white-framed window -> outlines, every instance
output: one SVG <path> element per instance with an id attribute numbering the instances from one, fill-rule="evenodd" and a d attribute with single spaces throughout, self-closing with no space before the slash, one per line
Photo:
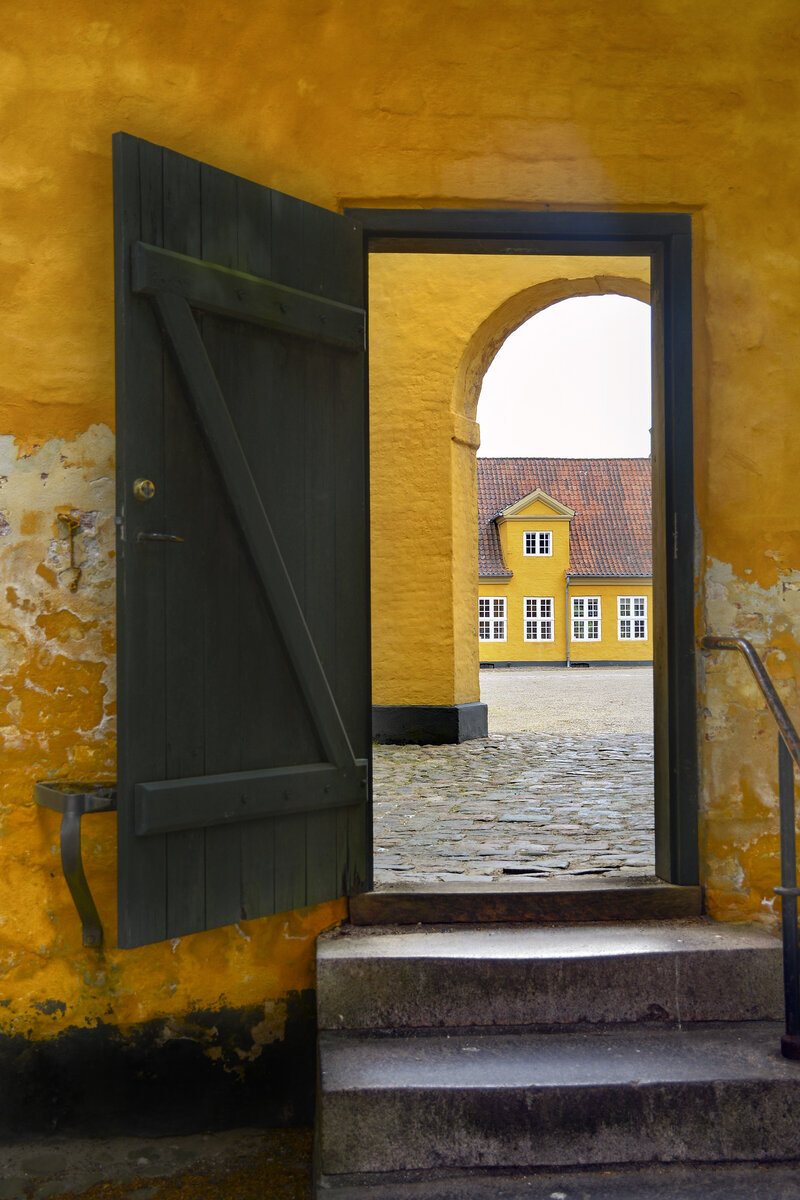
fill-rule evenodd
<path id="1" fill-rule="evenodd" d="M 572 641 L 578 641 L 601 640 L 601 604 L 600 597 L 587 597 L 573 596 L 571 600 L 572 618 Z"/>
<path id="2" fill-rule="evenodd" d="M 524 641 L 554 641 L 554 598 L 526 597 L 524 601 Z"/>
<path id="3" fill-rule="evenodd" d="M 618 596 L 618 640 L 647 640 L 647 598 L 643 596 Z"/>
<path id="4" fill-rule="evenodd" d="M 524 531 L 523 538 L 523 548 L 525 556 L 552 556 L 552 531 Z"/>
<path id="5" fill-rule="evenodd" d="M 479 641 L 505 641 L 507 617 L 505 597 L 479 597 Z"/>

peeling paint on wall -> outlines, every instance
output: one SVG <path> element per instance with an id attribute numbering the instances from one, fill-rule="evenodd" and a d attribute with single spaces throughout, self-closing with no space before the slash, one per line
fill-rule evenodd
<path id="1" fill-rule="evenodd" d="M 20 452 L 10 436 L 0 438 L 0 579 L 0 744 L 3 764 L 0 798 L 0 972 L 3 1001 L 0 1011 L 0 1035 L 54 1039 L 70 1029 L 90 1028 L 99 1022 L 131 1029 L 163 1016 L 166 1030 L 184 1026 L 191 1012 L 259 1005 L 262 1010 L 243 1058 L 253 1062 L 265 1045 L 282 1037 L 287 995 L 313 987 L 313 944 L 318 931 L 343 919 L 346 909 L 344 900 L 130 951 L 116 950 L 116 827 L 113 813 L 84 817 L 83 852 L 85 868 L 106 932 L 106 945 L 97 951 L 82 947 L 80 925 L 61 870 L 58 814 L 34 805 L 33 784 L 40 778 L 113 779 L 115 774 L 115 593 L 114 436 L 106 425 L 96 425 L 70 441 L 55 439 Z M 204 1025 L 203 1047 L 228 1053 Z M 72 565 L 66 516 L 73 525 Z"/>
<path id="2" fill-rule="evenodd" d="M 0 644 L 0 742 L 4 755 L 4 804 L 29 802 L 30 769 L 52 777 L 114 777 L 115 638 L 114 436 L 106 426 L 96 425 L 72 441 L 50 440 L 37 449 L 18 455 L 12 436 L 0 438 L 0 509 L 5 527 L 0 546 Z"/>
<path id="3" fill-rule="evenodd" d="M 708 909 L 713 916 L 731 919 L 755 919 L 774 924 L 780 908 L 772 889 L 780 882 L 777 777 L 777 730 L 743 657 L 727 651 L 701 654 L 699 675 L 701 791 L 700 807 L 701 861 Z M 753 642 L 794 722 L 800 725 L 800 699 L 797 682 L 800 662 L 796 631 L 800 626 L 800 570 L 780 567 L 776 583 L 769 587 L 736 576 L 729 563 L 708 559 L 704 587 L 704 628 L 711 633 L 744 637 Z"/>

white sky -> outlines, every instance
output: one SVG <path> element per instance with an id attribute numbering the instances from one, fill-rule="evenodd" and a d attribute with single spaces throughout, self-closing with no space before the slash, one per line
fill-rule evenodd
<path id="1" fill-rule="evenodd" d="M 480 456 L 593 457 L 647 457 L 651 449 L 650 305 L 627 297 L 610 295 L 570 299 L 554 304 L 528 320 L 507 338 L 484 376 L 477 415 L 481 430 Z"/>

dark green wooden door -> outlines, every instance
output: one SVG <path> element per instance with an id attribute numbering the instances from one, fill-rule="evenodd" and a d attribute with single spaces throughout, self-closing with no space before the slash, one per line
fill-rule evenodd
<path id="1" fill-rule="evenodd" d="M 117 319 L 119 810 L 119 945 L 134 946 L 310 904 L 357 890 L 369 882 L 368 757 L 370 735 L 364 277 L 361 231 L 353 221 L 120 133 L 114 139 Z"/>

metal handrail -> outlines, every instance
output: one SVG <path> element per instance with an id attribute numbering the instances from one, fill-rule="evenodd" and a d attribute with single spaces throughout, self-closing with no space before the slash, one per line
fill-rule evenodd
<path id="1" fill-rule="evenodd" d="M 781 1052 L 787 1058 L 800 1059 L 800 946 L 798 942 L 798 900 L 795 819 L 795 796 L 793 760 L 800 768 L 800 737 L 752 643 L 741 637 L 706 635 L 700 639 L 700 646 L 707 650 L 733 650 L 742 653 L 778 726 L 778 762 L 781 884 L 773 890 L 781 897 L 785 1012 L 787 1029 L 781 1039 Z"/>

